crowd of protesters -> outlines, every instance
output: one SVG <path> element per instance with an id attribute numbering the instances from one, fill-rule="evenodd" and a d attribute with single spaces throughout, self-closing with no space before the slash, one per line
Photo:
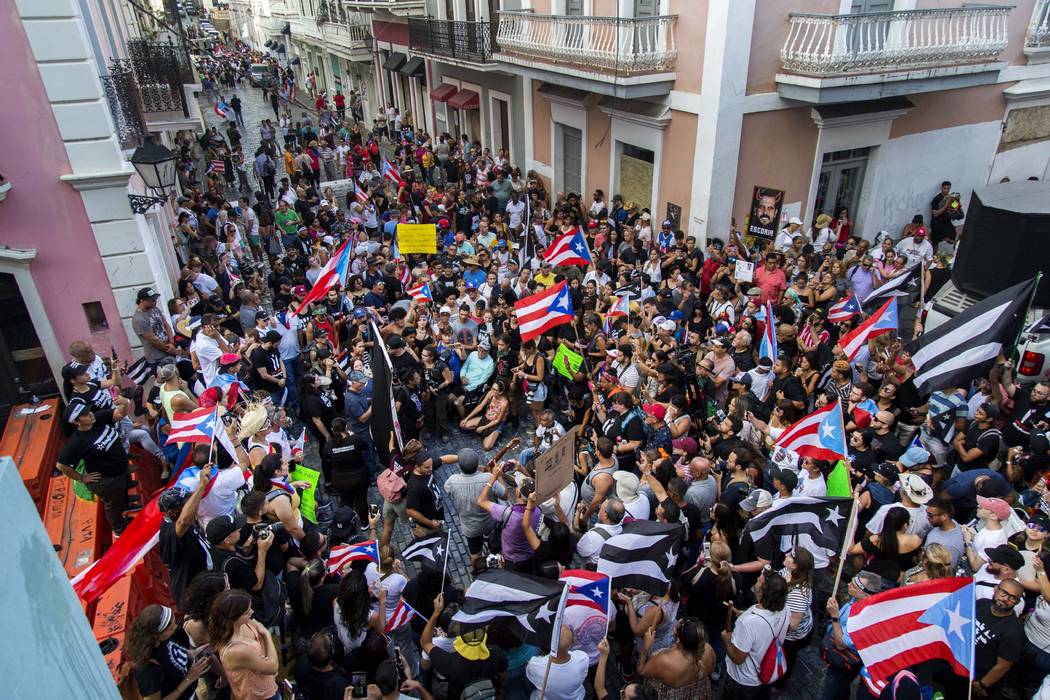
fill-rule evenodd
<path id="1" fill-rule="evenodd" d="M 787 697 L 800 651 L 813 644 L 826 668 L 821 698 L 872 697 L 857 677 L 863 667 L 844 625 L 851 604 L 882 591 L 940 577 L 971 574 L 978 583 L 974 682 L 935 666 L 898 679 L 893 692 L 935 688 L 944 697 L 1032 697 L 1050 670 L 1050 583 L 1045 572 L 1048 519 L 1044 475 L 1050 464 L 1050 385 L 1019 383 L 1009 357 L 970 385 L 920 395 L 903 343 L 922 330 L 921 308 L 914 328 L 876 337 L 856 361 L 847 360 L 837 340 L 865 317 L 829 323 L 827 309 L 852 292 L 862 298 L 887 280 L 921 263 L 927 299 L 947 278 L 951 261 L 925 240 L 944 210 L 921 213 L 899 236 L 881 232 L 874 244 L 856 235 L 846 211 L 788 223 L 774 242 L 708 235 L 706 246 L 620 195 L 546 192 L 543 181 L 466 136 L 432 136 L 391 112 L 368 128 L 357 111 L 331 107 L 321 94 L 304 116 L 268 126 L 242 199 L 230 202 L 221 177 L 184 181 L 174 240 L 184 267 L 178 296 L 160 307 L 154 290 L 140 290 L 135 325 L 154 375 L 143 415 L 101 389 L 121 376 L 80 345 L 62 375 L 75 386 L 67 415 L 74 436 L 59 459 L 61 468 L 99 494 L 117 533 L 124 527 L 127 434 L 140 428 L 152 445 L 163 444 L 174 414 L 219 403 L 236 455 L 196 448 L 199 482 L 163 492 L 160 545 L 178 608 L 147 607 L 128 634 L 127 653 L 143 698 L 271 698 L 294 691 L 304 698 L 538 698 L 658 699 Z M 609 630 L 586 618 L 566 624 L 550 658 L 498 626 L 465 632 L 449 621 L 464 594 L 437 565 L 403 564 L 396 542 L 456 529 L 466 540 L 472 574 L 496 566 L 551 579 L 570 568 L 593 568 L 603 543 L 634 519 L 682 523 L 684 544 L 663 596 L 618 589 Z M 841 587 L 832 590 L 840 554 L 798 546 L 757 552 L 745 523 L 783 499 L 826 496 L 833 464 L 773 448 L 774 439 L 806 413 L 837 401 L 844 411 L 859 525 L 847 548 Z M 564 280 L 568 282 L 575 319 L 522 343 L 513 303 Z M 580 426 L 575 480 L 557 498 L 535 502 L 534 461 L 572 426 Z M 374 444 L 371 355 L 381 340 L 390 356 L 401 442 Z M 302 486 L 287 475 L 304 458 L 323 473 L 320 488 L 335 502 L 334 516 L 313 523 L 300 512 Z M 586 267 L 551 267 L 541 256 L 555 236 L 581 228 L 595 262 Z M 347 281 L 305 308 L 301 304 L 335 249 L 349 239 L 354 250 Z M 435 223 L 438 254 L 395 256 L 395 227 L 406 222 Z M 378 541 L 380 564 L 360 562 L 329 572 L 326 555 L 337 543 Z M 759 667 L 773 639 L 782 644 L 789 670 L 774 687 L 760 680 Z M 760 356 L 767 301 L 776 316 L 777 357 Z M 562 343 L 584 357 L 578 371 L 553 367 L 553 357 Z M 219 75 L 250 59 L 231 50 L 206 59 Z M 385 632 L 401 600 L 420 613 L 407 626 Z M 185 146 L 188 160 L 224 138 L 214 129 Z M 357 185 L 342 199 L 321 184 L 348 177 Z M 427 281 L 433 302 L 414 301 L 406 289 Z M 629 314 L 609 318 L 617 293 L 628 294 Z M 754 262 L 753 281 L 737 279 L 737 260 Z M 319 451 L 305 453 L 295 439 L 303 429 Z M 441 450 L 453 435 L 474 448 Z M 389 158 L 397 177 L 382 174 Z"/>

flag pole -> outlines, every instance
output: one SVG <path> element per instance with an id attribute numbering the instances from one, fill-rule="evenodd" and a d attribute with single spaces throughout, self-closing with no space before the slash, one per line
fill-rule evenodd
<path id="1" fill-rule="evenodd" d="M 543 700 L 548 681 L 549 675 L 554 657 L 558 650 L 560 639 L 560 631 L 564 609 L 569 591 L 569 585 L 563 582 L 563 588 L 555 618 L 551 636 L 550 652 L 547 657 L 547 662 L 542 685 L 540 689 L 539 700 Z"/>
<path id="2" fill-rule="evenodd" d="M 218 405 L 216 405 L 213 419 L 212 434 L 209 447 L 209 464 L 213 463 L 214 459 L 214 447 L 216 440 L 216 435 L 220 427 L 221 422 L 218 411 Z"/>
<path id="3" fill-rule="evenodd" d="M 831 593 L 832 597 L 836 596 L 841 579 L 845 562 L 855 534 L 857 522 L 857 512 L 859 501 L 859 496 L 860 484 L 854 487 L 852 498 L 852 504 L 847 527 Z"/>
<path id="4" fill-rule="evenodd" d="M 451 537 L 450 533 L 446 533 L 445 554 L 443 564 L 442 578 L 440 591 L 443 592 L 446 579 L 448 555 L 450 547 L 450 543 Z"/>

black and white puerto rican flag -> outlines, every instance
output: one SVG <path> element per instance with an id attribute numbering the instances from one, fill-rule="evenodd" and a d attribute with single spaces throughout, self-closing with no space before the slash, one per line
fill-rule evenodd
<path id="1" fill-rule="evenodd" d="M 987 375 L 1001 353 L 1012 354 L 1036 282 L 1034 278 L 995 294 L 970 307 L 943 325 L 921 336 L 908 345 L 912 363 L 915 367 L 914 384 L 921 394 L 925 395 L 946 387 L 968 387 L 973 379 Z"/>
<path id="2" fill-rule="evenodd" d="M 914 265 L 901 274 L 888 280 L 870 292 L 862 301 L 862 307 L 867 314 L 876 309 L 893 297 L 909 297 L 908 302 L 913 301 L 919 297 L 921 289 L 921 283 L 920 276 L 923 269 L 923 265 Z"/>
<path id="3" fill-rule="evenodd" d="M 796 496 L 777 500 L 771 508 L 750 519 L 744 529 L 744 537 L 750 539 L 758 556 L 764 559 L 774 560 L 780 552 L 787 551 L 796 543 L 809 549 L 820 547 L 828 557 L 839 552 L 848 525 L 852 502 L 852 498 L 815 497 Z"/>
<path id="4" fill-rule="evenodd" d="M 144 356 L 128 367 L 125 372 L 125 377 L 139 386 L 143 386 L 149 379 L 153 375 Z"/>
<path id="5" fill-rule="evenodd" d="M 416 539 L 402 550 L 402 558 L 407 561 L 418 561 L 441 565 L 445 558 L 448 544 L 446 533 L 436 533 L 431 535 Z"/>
<path id="6" fill-rule="evenodd" d="M 460 609 L 451 619 L 464 631 L 493 624 L 503 625 L 511 628 L 523 642 L 534 644 L 546 652 L 556 649 L 561 622 L 561 616 L 569 588 L 565 583 L 500 569 L 482 572 L 469 586 Z"/>
<path id="7" fill-rule="evenodd" d="M 624 525 L 622 533 L 609 538 L 601 548 L 596 570 L 611 577 L 612 588 L 635 588 L 656 595 L 665 594 L 677 561 L 684 533 L 680 523 L 661 523 L 653 521 L 635 521 Z"/>

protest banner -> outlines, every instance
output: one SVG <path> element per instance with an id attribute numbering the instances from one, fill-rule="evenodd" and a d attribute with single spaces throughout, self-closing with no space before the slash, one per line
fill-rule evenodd
<path id="1" fill-rule="evenodd" d="M 535 459 L 535 471 L 536 503 L 542 503 L 549 499 L 558 495 L 562 489 L 572 482 L 574 473 L 576 437 L 580 426 L 574 425 L 566 434 L 553 443 L 549 449 Z"/>
<path id="2" fill-rule="evenodd" d="M 784 195 L 784 191 L 755 185 L 750 209 L 747 232 L 750 235 L 769 240 L 773 240 L 778 232 Z"/>
<path id="3" fill-rule="evenodd" d="M 401 254 L 418 253 L 426 253 L 433 254 L 437 253 L 436 242 L 436 226 L 432 224 L 408 224 L 398 223 L 397 228 L 397 246 Z"/>
<path id="4" fill-rule="evenodd" d="M 566 344 L 560 344 L 553 361 L 554 368 L 562 375 L 568 379 L 573 379 L 578 371 L 584 359 L 582 355 L 572 350 Z"/>
<path id="5" fill-rule="evenodd" d="M 739 281 L 753 282 L 754 264 L 745 260 L 736 259 L 734 277 Z"/>
<path id="6" fill-rule="evenodd" d="M 306 481 L 311 485 L 301 492 L 300 511 L 304 518 L 316 524 L 315 501 L 315 494 L 320 475 L 319 471 L 300 465 L 290 473 L 288 478 L 290 482 L 299 481 Z"/>

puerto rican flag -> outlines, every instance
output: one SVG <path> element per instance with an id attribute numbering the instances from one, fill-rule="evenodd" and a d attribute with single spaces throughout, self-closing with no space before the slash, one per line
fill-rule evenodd
<path id="1" fill-rule="evenodd" d="M 356 181 L 352 181 L 352 185 L 354 189 L 354 196 L 357 201 L 363 205 L 368 203 L 369 199 L 369 195 L 365 190 L 358 185 Z"/>
<path id="2" fill-rule="evenodd" d="M 862 309 L 860 301 L 856 294 L 852 294 L 833 305 L 828 309 L 827 320 L 831 322 L 838 323 L 847 320 L 860 313 Z"/>
<path id="3" fill-rule="evenodd" d="M 331 548 L 327 563 L 327 573 L 332 574 L 339 573 L 345 565 L 353 561 L 369 561 L 379 565 L 380 561 L 377 543 L 374 539 L 360 543 L 340 545 Z"/>
<path id="4" fill-rule="evenodd" d="M 382 165 L 382 173 L 383 177 L 389 180 L 397 186 L 403 186 L 404 182 L 396 167 L 392 164 L 388 158 L 383 158 Z"/>
<path id="5" fill-rule="evenodd" d="M 568 284 L 564 280 L 549 289 L 515 302 L 515 314 L 518 320 L 521 340 L 525 341 L 540 335 L 551 328 L 573 321 L 574 315 Z"/>
<path id="6" fill-rule="evenodd" d="M 764 307 L 765 324 L 759 346 L 759 357 L 767 357 L 772 361 L 776 360 L 778 353 L 778 349 L 775 325 L 775 318 L 771 302 L 766 300 Z"/>
<path id="7" fill-rule="evenodd" d="M 840 339 L 839 344 L 847 358 L 851 360 L 866 346 L 868 340 L 883 334 L 898 331 L 898 319 L 896 297 L 892 297 L 873 314 L 855 329 Z"/>
<path id="8" fill-rule="evenodd" d="M 583 606 L 597 611 L 603 614 L 608 618 L 611 604 L 611 579 L 606 574 L 585 570 L 565 570 L 558 580 L 569 583 L 569 592 L 566 602 L 566 607 L 575 606 Z"/>
<path id="9" fill-rule="evenodd" d="M 412 299 L 419 302 L 432 302 L 433 299 L 430 287 L 428 282 L 425 281 L 420 284 L 406 290 Z"/>
<path id="10" fill-rule="evenodd" d="M 629 317 L 629 296 L 625 294 L 622 295 L 617 295 L 616 300 L 606 313 L 603 324 L 603 329 L 606 334 L 611 334 L 613 319 L 617 317 Z"/>
<path id="11" fill-rule="evenodd" d="M 326 295 L 329 290 L 337 286 L 345 285 L 349 272 L 351 258 L 350 239 L 342 243 L 322 269 L 316 281 L 299 306 L 293 313 L 297 315 L 302 314 L 309 304 L 321 299 Z"/>
<path id="12" fill-rule="evenodd" d="M 570 266 L 581 265 L 586 266 L 592 264 L 592 258 L 587 243 L 579 226 L 558 237 L 543 254 L 543 260 L 554 266 Z"/>
<path id="13" fill-rule="evenodd" d="M 837 399 L 824 407 L 800 419 L 777 438 L 774 446 L 793 451 L 803 456 L 832 461 L 846 458 L 846 447 L 844 423 L 841 404 Z"/>
<path id="14" fill-rule="evenodd" d="M 232 109 L 225 101 L 220 99 L 215 102 L 214 111 L 216 115 L 224 119 L 231 120 L 231 117 L 234 113 Z"/>
<path id="15" fill-rule="evenodd" d="M 209 444 L 214 440 L 218 422 L 217 406 L 212 406 L 185 413 L 174 414 L 168 438 L 165 444 L 190 443 L 198 443 Z"/>
<path id="16" fill-rule="evenodd" d="M 140 513 L 133 519 L 124 532 L 101 557 L 71 580 L 75 592 L 85 604 L 93 602 L 100 597 L 139 562 L 159 542 L 159 529 L 164 518 L 157 505 L 161 490 L 151 499 Z M 177 484 L 186 467 L 191 463 L 191 443 L 182 444 L 174 463 L 181 468 L 168 485 Z"/>
<path id="17" fill-rule="evenodd" d="M 399 280 L 404 288 L 412 282 L 412 273 L 408 264 L 399 258 L 398 257 L 395 261 L 399 268 Z"/>
<path id="18" fill-rule="evenodd" d="M 397 629 L 409 623 L 414 617 L 418 616 L 424 619 L 424 616 L 414 609 L 402 598 L 393 612 L 386 625 L 384 632 L 388 634 Z"/>
<path id="19" fill-rule="evenodd" d="M 969 678 L 973 671 L 976 618 L 974 583 L 972 578 L 955 577 L 935 579 L 879 593 L 852 604 L 845 626 L 867 670 L 864 680 L 877 696 L 897 671 L 931 660 L 941 659 L 947 662 L 957 674 Z"/>

